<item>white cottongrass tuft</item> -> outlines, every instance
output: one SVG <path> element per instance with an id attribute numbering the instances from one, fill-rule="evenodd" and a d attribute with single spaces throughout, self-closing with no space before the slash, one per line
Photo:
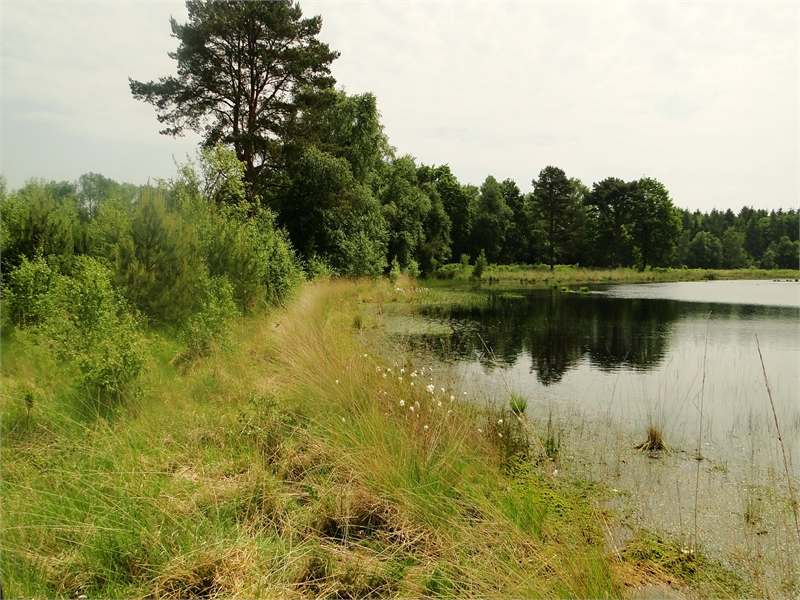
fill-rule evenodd
<path id="1" fill-rule="evenodd" d="M 426 387 L 427 391 L 432 394 L 434 393 L 434 386 L 435 385 L 431 384 L 427 386 Z"/>

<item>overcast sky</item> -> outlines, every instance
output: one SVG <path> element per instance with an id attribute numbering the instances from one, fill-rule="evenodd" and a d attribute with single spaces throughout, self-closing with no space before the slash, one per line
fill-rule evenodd
<path id="1" fill-rule="evenodd" d="M 301 1 L 304 15 L 323 15 L 322 39 L 342 55 L 331 67 L 339 85 L 352 94 L 370 91 L 376 95 L 386 133 L 399 154 L 410 154 L 424 164 L 449 164 L 461 182 L 479 185 L 490 173 L 499 180 L 513 178 L 524 192 L 542 168 L 554 164 L 589 185 L 611 175 L 628 180 L 650 175 L 667 185 L 677 206 L 703 210 L 750 207 L 797 208 L 800 196 L 800 21 L 797 2 L 408 2 Z M 174 139 L 160 135 L 154 107 L 131 99 L 127 77 L 145 81 L 175 73 L 175 62 L 166 56 L 178 43 L 170 37 L 169 16 L 186 21 L 185 4 L 171 1 L 2 1 L 2 173 L 13 190 L 32 177 L 72 181 L 85 172 L 96 172 L 117 180 L 138 183 L 175 176 L 174 162 L 196 152 L 197 136 Z"/>

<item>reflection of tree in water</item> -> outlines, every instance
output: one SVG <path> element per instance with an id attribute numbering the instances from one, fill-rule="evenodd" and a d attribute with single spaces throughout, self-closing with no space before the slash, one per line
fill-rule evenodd
<path id="1" fill-rule="evenodd" d="M 487 369 L 512 366 L 524 352 L 531 356 L 531 370 L 536 370 L 538 379 L 544 386 L 559 382 L 565 373 L 587 355 L 593 364 L 605 370 L 620 368 L 651 369 L 657 366 L 665 354 L 670 330 L 681 311 L 676 301 L 662 300 L 622 299 L 586 294 L 565 293 L 552 290 L 538 290 L 522 296 L 491 295 L 484 306 L 465 308 L 428 308 L 427 314 L 450 320 L 454 327 L 449 347 L 450 356 L 465 359 L 478 359 Z"/>

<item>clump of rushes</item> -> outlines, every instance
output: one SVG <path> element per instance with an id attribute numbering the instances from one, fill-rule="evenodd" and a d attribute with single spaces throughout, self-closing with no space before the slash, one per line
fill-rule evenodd
<path id="1" fill-rule="evenodd" d="M 641 451 L 654 452 L 661 451 L 670 452 L 669 448 L 665 442 L 664 442 L 662 429 L 656 425 L 652 424 L 648 426 L 646 439 L 642 442 L 634 446 L 634 448 Z"/>
<path id="2" fill-rule="evenodd" d="M 528 404 L 528 400 L 524 397 L 517 394 L 512 393 L 510 399 L 509 403 L 511 412 L 518 417 L 524 415 Z"/>

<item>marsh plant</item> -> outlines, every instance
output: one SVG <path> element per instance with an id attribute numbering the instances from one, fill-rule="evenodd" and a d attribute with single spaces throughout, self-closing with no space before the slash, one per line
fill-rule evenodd
<path id="1" fill-rule="evenodd" d="M 509 405 L 510 410 L 515 416 L 520 417 L 524 415 L 528 405 L 528 399 L 518 394 L 512 393 L 510 398 Z"/>
<path id="2" fill-rule="evenodd" d="M 642 442 L 634 446 L 635 449 L 647 452 L 670 452 L 669 448 L 664 440 L 662 427 L 652 423 L 647 427 L 646 439 Z"/>

